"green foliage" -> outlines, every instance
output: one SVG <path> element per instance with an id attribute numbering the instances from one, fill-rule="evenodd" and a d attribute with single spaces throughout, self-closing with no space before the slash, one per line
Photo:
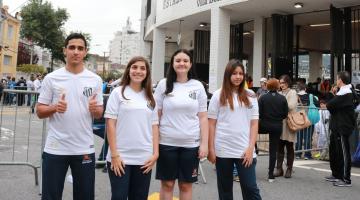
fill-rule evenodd
<path id="1" fill-rule="evenodd" d="M 23 7 L 21 11 L 22 20 L 21 31 L 21 36 L 31 41 L 35 44 L 50 50 L 53 59 L 61 60 L 64 61 L 64 56 L 62 51 L 63 43 L 65 39 L 65 33 L 62 27 L 69 17 L 66 9 L 61 9 L 59 8 L 55 10 L 50 2 L 39 0 L 30 0 L 30 3 Z"/>
<path id="2" fill-rule="evenodd" d="M 105 80 L 111 79 L 115 80 L 122 77 L 123 74 L 121 72 L 113 70 L 114 71 L 106 72 L 105 74 L 101 72 L 96 73 L 102 78 L 102 80 L 106 81 Z"/>
<path id="3" fill-rule="evenodd" d="M 38 74 L 36 73 L 44 74 L 46 71 L 46 69 L 42 66 L 34 64 L 33 65 L 27 64 L 22 64 L 17 67 L 17 71 L 19 71 L 29 74 Z"/>

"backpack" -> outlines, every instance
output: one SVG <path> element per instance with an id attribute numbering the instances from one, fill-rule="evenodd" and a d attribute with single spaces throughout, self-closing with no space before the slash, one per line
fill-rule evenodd
<path id="1" fill-rule="evenodd" d="M 359 105 L 360 101 L 359 95 L 352 87 L 351 89 L 353 96 L 353 102 L 354 108 L 355 108 Z"/>
<path id="2" fill-rule="evenodd" d="M 320 121 L 320 116 L 318 108 L 314 105 L 313 99 L 313 95 L 311 94 L 309 94 L 309 106 L 307 115 L 309 120 L 311 123 L 313 125 Z"/>

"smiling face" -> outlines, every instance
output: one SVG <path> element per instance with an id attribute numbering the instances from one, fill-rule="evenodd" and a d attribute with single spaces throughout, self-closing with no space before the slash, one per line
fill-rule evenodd
<path id="1" fill-rule="evenodd" d="M 140 84 L 145 80 L 147 72 L 146 66 L 145 62 L 142 61 L 138 61 L 136 62 L 130 66 L 129 74 L 130 78 L 130 82 L 138 84 Z"/>
<path id="2" fill-rule="evenodd" d="M 283 91 L 284 90 L 288 89 L 288 84 L 282 79 L 279 80 L 280 86 L 280 87 Z"/>
<path id="3" fill-rule="evenodd" d="M 239 66 L 235 68 L 231 75 L 230 79 L 232 86 L 237 88 L 237 86 L 238 88 L 243 81 L 244 79 L 244 73 L 241 67 Z"/>
<path id="4" fill-rule="evenodd" d="M 83 61 L 87 53 L 87 49 L 86 49 L 84 41 L 81 39 L 71 39 L 63 50 L 64 53 L 66 57 L 66 63 L 71 66 L 75 66 L 75 67 L 83 63 Z"/>
<path id="5" fill-rule="evenodd" d="M 177 75 L 182 74 L 187 74 L 192 66 L 192 64 L 190 60 L 190 57 L 186 54 L 182 52 L 181 52 L 176 55 L 175 55 L 173 63 L 174 72 L 175 71 Z"/>

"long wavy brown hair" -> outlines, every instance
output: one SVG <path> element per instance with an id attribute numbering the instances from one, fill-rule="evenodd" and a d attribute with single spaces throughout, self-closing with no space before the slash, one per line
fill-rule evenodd
<path id="1" fill-rule="evenodd" d="M 155 108 L 155 100 L 153 96 L 152 90 L 152 86 L 151 71 L 150 66 L 148 62 L 144 57 L 140 56 L 135 56 L 129 61 L 126 68 L 121 81 L 119 85 L 123 86 L 121 92 L 123 98 L 128 100 L 124 95 L 125 86 L 129 85 L 131 80 L 129 75 L 131 66 L 135 63 L 141 61 L 139 62 L 144 62 L 146 67 L 146 78 L 142 81 L 141 85 L 143 89 L 144 87 L 146 97 L 150 104 L 152 108 Z"/>
<path id="2" fill-rule="evenodd" d="M 234 110 L 233 95 L 234 91 L 238 93 L 238 100 L 240 104 L 244 104 L 247 108 L 250 104 L 250 102 L 248 98 L 248 93 L 245 88 L 245 78 L 244 67 L 239 60 L 235 59 L 231 59 L 228 63 L 225 69 L 220 97 L 220 105 L 222 106 L 226 106 L 229 104 L 231 110 Z M 243 80 L 239 86 L 237 90 L 233 90 L 236 88 L 235 87 L 231 82 L 231 77 L 233 73 L 237 67 L 240 67 L 244 74 L 244 76 Z"/>

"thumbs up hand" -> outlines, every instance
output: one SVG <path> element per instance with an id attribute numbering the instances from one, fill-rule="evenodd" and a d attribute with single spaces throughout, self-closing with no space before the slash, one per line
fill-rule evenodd
<path id="1" fill-rule="evenodd" d="M 98 105 L 97 107 L 97 102 L 96 98 L 97 94 L 95 93 L 94 95 L 90 97 L 89 102 L 89 110 L 92 115 L 94 115 L 96 113 L 97 109 Z"/>
<path id="2" fill-rule="evenodd" d="M 56 105 L 56 112 L 60 113 L 64 113 L 67 109 L 67 103 L 65 99 L 65 93 L 62 93 L 60 98 L 57 104 Z"/>

